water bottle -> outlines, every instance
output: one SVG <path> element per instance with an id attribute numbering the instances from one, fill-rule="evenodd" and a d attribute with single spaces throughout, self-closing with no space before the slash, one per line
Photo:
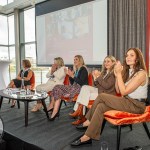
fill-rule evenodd
<path id="1" fill-rule="evenodd" d="M 22 77 L 21 84 L 21 89 L 24 89 L 24 79 Z"/>

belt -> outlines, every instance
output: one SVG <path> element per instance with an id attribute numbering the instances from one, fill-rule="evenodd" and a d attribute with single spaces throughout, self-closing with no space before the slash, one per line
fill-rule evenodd
<path id="1" fill-rule="evenodd" d="M 134 99 L 137 100 L 141 102 L 144 102 L 145 104 L 146 100 L 144 99 Z"/>
<path id="2" fill-rule="evenodd" d="M 124 97 L 128 99 L 132 99 L 137 100 L 137 101 L 146 103 L 146 99 L 142 98 L 144 99 L 140 98 L 142 99 L 136 99 L 132 98 L 127 95 L 125 96 Z"/>

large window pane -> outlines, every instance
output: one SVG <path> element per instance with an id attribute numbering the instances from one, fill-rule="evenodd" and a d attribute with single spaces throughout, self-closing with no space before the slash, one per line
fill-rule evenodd
<path id="1" fill-rule="evenodd" d="M 14 0 L 8 0 L 8 4 L 12 2 L 14 2 Z"/>
<path id="2" fill-rule="evenodd" d="M 0 60 L 9 60 L 8 49 L 8 47 L 6 47 L 0 46 Z"/>
<path id="3" fill-rule="evenodd" d="M 25 47 L 25 58 L 30 60 L 30 61 L 32 65 L 32 70 L 34 71 L 35 75 L 36 86 L 37 85 L 38 85 L 42 83 L 45 83 L 48 79 L 47 80 L 46 75 L 49 70 L 49 68 L 47 67 L 37 67 L 36 64 L 36 53 L 35 44 L 26 44 Z"/>
<path id="4" fill-rule="evenodd" d="M 4 16 L 0 15 L 0 44 L 4 45 L 8 45 L 8 29 L 7 20 L 7 16 Z"/>
<path id="5" fill-rule="evenodd" d="M 14 33 L 14 15 L 11 16 L 9 16 L 8 19 L 9 35 L 9 45 L 15 44 Z"/>
<path id="6" fill-rule="evenodd" d="M 0 0 L 0 5 L 4 6 L 5 5 L 7 4 L 7 0 Z"/>
<path id="7" fill-rule="evenodd" d="M 25 35 L 25 42 L 28 42 L 35 41 L 35 8 L 34 8 L 24 11 L 24 21 Z"/>
<path id="8" fill-rule="evenodd" d="M 13 46 L 9 47 L 10 59 L 11 60 L 10 67 L 10 79 L 14 79 L 16 76 L 16 61 L 15 52 L 15 48 L 16 47 Z"/>

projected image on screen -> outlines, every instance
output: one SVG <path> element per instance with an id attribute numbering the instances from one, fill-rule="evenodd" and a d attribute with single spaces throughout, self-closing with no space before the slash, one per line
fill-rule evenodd
<path id="1" fill-rule="evenodd" d="M 37 16 L 36 20 L 37 26 L 37 48 L 38 64 L 44 65 L 47 64 L 52 64 L 54 58 L 59 56 L 63 58 L 66 64 L 72 64 L 74 56 L 79 54 L 83 56 L 86 64 L 100 64 L 103 60 L 107 53 L 107 32 L 104 30 L 107 30 L 107 26 L 102 29 L 104 33 L 99 33 L 102 31 L 97 28 L 101 28 L 101 24 L 106 23 L 103 16 L 102 20 L 98 19 L 101 13 L 99 12 L 101 7 L 98 2 L 91 2 L 72 7 L 57 11 L 46 14 L 45 15 Z M 104 35 L 105 40 L 99 37 L 102 35 Z M 105 19 L 107 20 L 107 16 Z"/>

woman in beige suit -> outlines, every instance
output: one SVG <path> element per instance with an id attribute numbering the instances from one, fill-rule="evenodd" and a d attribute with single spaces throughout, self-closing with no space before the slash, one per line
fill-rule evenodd
<path id="1" fill-rule="evenodd" d="M 65 70 L 64 62 L 62 58 L 60 57 L 56 57 L 58 58 L 54 58 L 54 63 L 51 68 L 49 72 L 47 73 L 46 77 L 50 79 L 44 84 L 39 85 L 36 87 L 36 91 L 39 92 L 43 91 L 47 92 L 52 91 L 52 90 L 55 86 L 56 85 L 63 85 L 64 80 L 66 75 Z M 34 112 L 38 111 L 42 106 L 41 101 L 38 101 L 37 103 L 31 111 Z"/>
<path id="2" fill-rule="evenodd" d="M 86 116 L 87 120 L 81 125 L 76 128 L 80 129 L 84 129 L 87 128 L 87 129 L 84 135 L 80 138 L 74 141 L 71 145 L 76 147 L 81 145 L 92 144 L 92 139 L 99 140 L 100 136 L 100 133 L 105 112 L 111 110 L 116 110 L 123 111 L 131 113 L 140 114 L 144 113 L 146 107 L 144 102 L 141 100 L 147 98 L 147 90 L 148 80 L 146 68 L 144 61 L 143 56 L 141 52 L 138 48 L 132 48 L 128 49 L 125 56 L 124 64 L 123 67 L 119 61 L 118 61 L 115 66 L 114 71 L 116 78 L 116 88 L 117 92 L 120 92 L 123 97 L 119 97 L 108 94 L 99 94 L 94 103 L 89 111 Z"/>
<path id="3" fill-rule="evenodd" d="M 100 73 L 98 70 L 94 70 L 92 73 L 94 80 L 94 87 L 86 85 L 84 85 L 81 89 L 80 93 L 78 96 L 76 103 L 74 107 L 75 112 L 69 115 L 73 117 L 77 117 L 79 118 L 75 121 L 71 123 L 74 125 L 77 125 L 82 123 L 86 120 L 84 116 L 85 114 L 85 110 L 88 105 L 90 99 L 91 100 L 95 100 L 98 95 L 98 94 L 102 93 L 106 93 L 115 95 L 116 94 L 115 87 L 115 79 L 114 70 L 114 66 L 116 62 L 116 59 L 112 56 L 106 56 L 103 63 L 102 67 L 102 71 Z"/>

